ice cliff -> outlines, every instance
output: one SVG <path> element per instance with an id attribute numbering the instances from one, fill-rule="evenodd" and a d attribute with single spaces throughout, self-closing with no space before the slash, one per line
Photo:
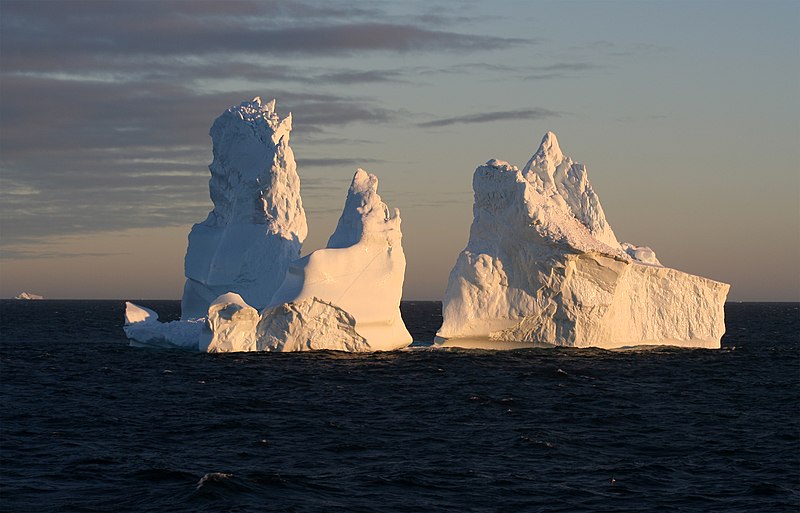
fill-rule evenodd
<path id="1" fill-rule="evenodd" d="M 306 220 L 300 195 L 300 183 L 292 150 L 289 144 L 292 122 L 291 114 L 282 120 L 275 111 L 275 100 L 265 103 L 259 97 L 228 109 L 214 121 L 210 131 L 213 143 L 213 161 L 209 167 L 211 174 L 209 185 L 211 199 L 214 205 L 206 220 L 193 226 L 185 259 L 186 280 L 182 301 L 182 319 L 206 317 L 210 304 L 219 296 L 229 292 L 237 293 L 250 305 L 259 309 L 264 308 L 282 282 L 289 263 L 298 257 L 307 232 Z"/>
<path id="2" fill-rule="evenodd" d="M 725 329 L 723 308 L 729 285 L 661 266 L 651 248 L 619 243 L 590 184 L 585 167 L 564 156 L 554 133 L 548 132 L 537 151 L 522 171 L 502 161 L 492 160 L 477 168 L 473 176 L 474 202 L 469 242 L 452 269 L 443 303 L 443 324 L 437 335 L 437 344 L 470 347 L 516 347 L 536 345 L 619 347 L 652 344 L 718 348 Z"/>

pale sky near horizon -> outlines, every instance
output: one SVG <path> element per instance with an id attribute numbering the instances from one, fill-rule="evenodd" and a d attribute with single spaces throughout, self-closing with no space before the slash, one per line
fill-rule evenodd
<path id="1" fill-rule="evenodd" d="M 471 178 L 475 167 L 494 157 L 524 166 L 547 130 L 557 133 L 563 152 L 585 165 L 618 239 L 652 247 L 664 265 L 732 284 L 730 301 L 800 301 L 800 2 L 794 1 L 308 2 L 248 1 L 0 1 L 0 299 L 26 291 L 52 298 L 181 298 L 184 256 L 190 225 L 204 220 L 211 207 L 207 186 L 211 157 L 210 124 L 227 107 L 256 96 L 276 100 L 279 114 L 294 113 L 292 139 L 309 226 L 303 254 L 323 246 L 336 224 L 354 171 L 358 166 L 378 175 L 383 201 L 401 210 L 404 249 L 408 260 L 404 299 L 441 299 L 452 264 L 466 243 L 472 216 Z"/>

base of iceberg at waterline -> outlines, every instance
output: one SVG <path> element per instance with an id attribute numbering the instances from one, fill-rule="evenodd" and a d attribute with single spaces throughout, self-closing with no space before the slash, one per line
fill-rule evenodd
<path id="1" fill-rule="evenodd" d="M 402 349 L 412 342 L 404 337 L 377 337 L 375 347 L 357 331 L 357 322 L 353 315 L 336 305 L 316 297 L 306 298 L 265 308 L 261 313 L 246 303 L 238 294 L 228 293 L 220 296 L 211 303 L 207 317 L 167 322 L 159 322 L 157 313 L 144 307 L 126 301 L 125 324 L 123 328 L 132 346 L 168 349 L 180 349 L 213 353 L 240 352 L 294 352 L 324 350 L 350 352 L 369 352 Z M 393 325 L 386 325 L 388 334 L 396 331 Z"/>
<path id="2" fill-rule="evenodd" d="M 159 322 L 157 312 L 130 302 L 126 302 L 125 322 L 123 329 L 133 346 L 145 347 L 172 348 L 197 350 L 199 338 L 205 322 L 205 318 L 165 322 Z"/>

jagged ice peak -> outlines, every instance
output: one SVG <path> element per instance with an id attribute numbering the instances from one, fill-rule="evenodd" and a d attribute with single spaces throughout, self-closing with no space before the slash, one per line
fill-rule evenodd
<path id="1" fill-rule="evenodd" d="M 539 156 L 543 159 L 557 164 L 564 160 L 564 156 L 559 144 L 556 134 L 549 130 L 542 139 L 539 147 L 533 158 Z"/>
<path id="2" fill-rule="evenodd" d="M 281 136 L 290 134 L 292 127 L 292 116 L 291 112 L 282 120 L 275 110 L 276 102 L 275 98 L 268 102 L 263 102 L 260 96 L 256 96 L 252 100 L 242 102 L 240 105 L 229 108 L 228 112 L 236 116 L 250 125 L 256 128 L 263 123 L 275 134 L 272 137 L 274 144 L 278 142 Z"/>

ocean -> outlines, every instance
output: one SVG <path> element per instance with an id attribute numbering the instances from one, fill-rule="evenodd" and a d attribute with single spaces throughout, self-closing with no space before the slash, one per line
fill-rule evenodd
<path id="1" fill-rule="evenodd" d="M 0 510 L 11 512 L 247 512 L 251 511 L 340 512 L 528 511 L 533 512 L 797 512 L 800 508 L 800 311 L 798 303 L 727 303 L 727 330 L 721 350 L 691 350 L 666 347 L 631 351 L 584 349 L 531 349 L 502 352 L 427 348 L 441 321 L 440 302 L 403 302 L 401 311 L 416 342 L 411 350 L 377 354 L 307 353 L 206 354 L 130 347 L 122 331 L 123 301 L 1 301 L 0 306 L 0 472 Z M 165 320 L 179 316 L 179 301 L 142 301 Z"/>

